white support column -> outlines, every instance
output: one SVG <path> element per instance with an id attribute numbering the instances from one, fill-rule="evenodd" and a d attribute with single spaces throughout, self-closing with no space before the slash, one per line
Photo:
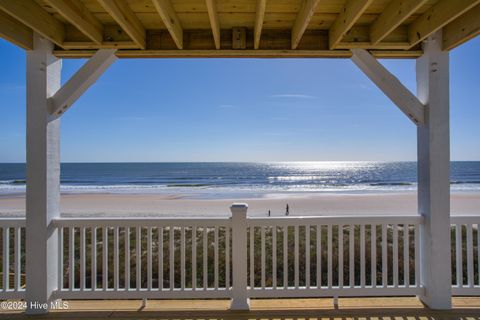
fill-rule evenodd
<path id="1" fill-rule="evenodd" d="M 60 88 L 61 66 L 61 61 L 52 55 L 53 45 L 50 41 L 42 38 L 34 33 L 33 46 L 35 50 L 27 51 L 27 179 L 26 202 L 26 285 L 27 313 L 35 314 L 48 312 L 48 305 L 52 299 L 52 293 L 58 288 L 58 238 L 56 229 L 51 228 L 51 221 L 59 216 L 60 188 L 60 119 L 51 117 L 48 111 L 48 99 Z"/>
<path id="2" fill-rule="evenodd" d="M 431 308 L 436 309 L 451 309 L 451 258 L 450 235 L 450 174 L 449 93 L 449 57 L 448 52 L 442 50 L 442 31 L 440 30 L 426 40 L 424 44 L 424 55 L 417 60 L 417 95 L 421 102 L 426 105 L 426 119 L 425 124 L 419 125 L 417 130 L 418 164 L 418 213 L 424 216 L 424 223 L 421 234 L 421 281 L 425 289 L 425 295 L 419 298 Z"/>
<path id="3" fill-rule="evenodd" d="M 231 308 L 233 310 L 249 310 L 250 306 L 250 301 L 248 297 L 247 284 L 247 213 L 248 205 L 241 203 L 235 203 L 231 206 L 232 220 L 232 254 L 233 282 Z"/>

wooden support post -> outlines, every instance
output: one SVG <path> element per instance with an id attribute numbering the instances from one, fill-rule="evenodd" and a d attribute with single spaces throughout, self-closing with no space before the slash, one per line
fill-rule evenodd
<path id="1" fill-rule="evenodd" d="M 52 55 L 53 45 L 49 40 L 45 39 L 34 33 L 33 40 L 33 51 L 27 51 L 27 176 L 26 203 L 26 287 L 27 313 L 32 314 L 46 313 L 53 298 L 54 291 L 58 289 L 58 231 L 52 227 L 52 221 L 60 215 L 59 209 L 60 195 L 60 119 L 51 116 L 48 111 L 48 98 L 54 94 L 60 87 L 61 67 L 61 60 Z"/>
<path id="2" fill-rule="evenodd" d="M 231 308 L 233 310 L 249 310 L 250 306 L 250 302 L 248 297 L 247 284 L 247 213 L 248 205 L 241 203 L 235 203 L 230 207 L 232 215 L 232 252 L 233 282 Z"/>
<path id="3" fill-rule="evenodd" d="M 451 284 L 450 209 L 450 198 L 449 167 L 450 163 L 449 122 L 449 57 L 448 52 L 442 50 L 442 30 L 431 35 L 424 44 L 424 55 L 417 60 L 416 70 L 417 74 L 417 95 L 421 102 L 426 105 L 426 112 L 425 123 L 418 126 L 417 133 L 418 163 L 418 211 L 425 218 L 421 231 L 421 282 L 425 288 L 425 295 L 419 298 L 432 309 L 451 309 Z"/>

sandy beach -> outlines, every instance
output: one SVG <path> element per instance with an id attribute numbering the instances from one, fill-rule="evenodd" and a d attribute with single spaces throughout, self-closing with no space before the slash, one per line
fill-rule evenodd
<path id="1" fill-rule="evenodd" d="M 234 202 L 246 202 L 249 206 L 249 215 L 259 216 L 266 215 L 270 209 L 272 216 L 280 216 L 285 214 L 285 205 L 289 203 L 291 215 L 350 215 L 354 214 L 365 215 L 412 215 L 417 214 L 417 200 L 416 193 L 409 192 L 407 193 L 351 194 L 330 194 L 324 193 L 302 194 L 270 194 L 261 198 L 239 199 L 193 199 L 187 195 L 143 194 L 63 194 L 61 198 L 61 211 L 63 216 L 125 216 L 129 215 L 142 216 L 221 216 L 230 215 L 229 206 Z M 480 193 L 451 193 L 451 209 L 452 215 L 480 214 Z M 25 212 L 25 195 L 10 196 L 0 196 L 0 216 L 23 216 Z"/>

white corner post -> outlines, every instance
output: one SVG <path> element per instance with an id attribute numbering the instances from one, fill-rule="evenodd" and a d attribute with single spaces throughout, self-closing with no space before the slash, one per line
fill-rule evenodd
<path id="1" fill-rule="evenodd" d="M 231 310 L 250 310 L 250 301 L 248 297 L 247 282 L 247 213 L 248 205 L 243 203 L 235 203 L 230 207 L 232 215 L 232 276 L 233 282 L 231 306 Z"/>
<path id="2" fill-rule="evenodd" d="M 432 309 L 451 309 L 451 303 L 450 203 L 450 182 L 449 101 L 449 59 L 448 52 L 442 50 L 442 30 L 439 30 L 424 42 L 424 53 L 416 62 L 417 86 L 417 97 L 413 94 L 392 74 L 375 59 L 368 51 L 361 49 L 352 49 L 352 60 L 382 91 L 397 107 L 407 115 L 417 127 L 418 181 L 418 212 L 425 218 L 421 230 L 421 242 L 420 247 L 421 283 L 426 293 L 419 298 Z"/>
<path id="3" fill-rule="evenodd" d="M 26 170 L 27 178 L 26 201 L 26 287 L 27 313 L 36 314 L 48 312 L 48 304 L 52 301 L 54 292 L 58 287 L 58 239 L 57 230 L 51 227 L 52 220 L 60 216 L 60 119 L 51 116 L 48 111 L 48 99 L 60 88 L 61 66 L 61 60 L 52 55 L 53 45 L 49 40 L 41 38 L 38 34 L 34 33 L 33 40 L 34 50 L 27 52 L 27 99 Z"/>
<path id="4" fill-rule="evenodd" d="M 58 232 L 52 222 L 60 216 L 60 117 L 103 73 L 116 60 L 115 49 L 100 49 L 76 73 L 70 80 L 61 87 L 61 61 L 52 54 L 54 45 L 48 40 L 34 33 L 33 40 L 34 49 L 27 52 L 27 180 L 26 203 L 26 286 L 27 314 L 39 314 L 48 312 L 58 286 L 59 253 Z"/>
<path id="5" fill-rule="evenodd" d="M 451 263 L 450 218 L 450 150 L 449 117 L 449 55 L 447 51 L 442 51 L 442 31 L 440 30 L 426 40 L 424 44 L 424 54 L 416 61 L 417 85 L 417 95 L 421 102 L 426 106 L 425 123 L 419 125 L 417 130 L 418 166 L 418 209 L 424 220 L 421 231 L 421 246 L 420 250 L 421 262 L 421 280 L 425 290 L 425 295 L 420 297 L 422 301 L 432 309 L 451 309 Z"/>

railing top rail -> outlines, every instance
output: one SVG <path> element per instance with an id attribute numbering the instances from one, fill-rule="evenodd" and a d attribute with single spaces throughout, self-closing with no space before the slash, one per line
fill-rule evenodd
<path id="1" fill-rule="evenodd" d="M 252 217 L 247 220 L 247 224 L 250 226 L 286 225 L 314 225 L 318 224 L 322 225 L 355 224 L 365 225 L 374 224 L 423 224 L 423 217 L 419 215 L 372 215 L 368 216 L 364 215 L 343 215 L 341 216 L 295 216 L 273 217 Z"/>
<path id="2" fill-rule="evenodd" d="M 200 218 L 182 217 L 169 218 L 161 217 L 63 217 L 54 220 L 54 226 L 64 227 L 79 226 L 94 226 L 98 227 L 107 226 L 111 227 L 115 226 L 124 227 L 128 226 L 132 227 L 139 226 L 143 227 L 154 226 L 227 226 L 231 225 L 230 216 L 224 217 L 204 217 Z M 271 217 L 247 217 L 247 224 L 250 226 L 287 225 L 310 225 L 321 224 L 326 225 L 330 224 L 334 225 L 343 224 L 402 224 L 406 223 L 413 224 L 423 224 L 423 217 L 419 215 L 343 215 L 341 216 L 293 216 Z M 480 215 L 456 215 L 451 217 L 451 224 L 480 224 Z M 26 223 L 25 217 L 0 217 L 0 227 L 25 227 Z"/>
<path id="3" fill-rule="evenodd" d="M 467 224 L 473 223 L 476 224 L 480 224 L 480 215 L 478 214 L 476 215 L 459 215 L 451 216 L 451 223 L 454 224 L 460 223 Z"/>
<path id="4" fill-rule="evenodd" d="M 26 223 L 26 221 L 25 217 L 0 217 L 0 227 L 25 227 Z"/>
<path id="5" fill-rule="evenodd" d="M 63 217 L 54 220 L 52 225 L 59 227 L 74 227 L 78 226 L 99 227 L 146 227 L 169 226 L 179 227 L 202 226 L 212 227 L 217 226 L 230 226 L 230 217 L 195 218 L 179 217 L 174 218 L 152 217 L 96 217 L 90 217 L 68 218 Z"/>

